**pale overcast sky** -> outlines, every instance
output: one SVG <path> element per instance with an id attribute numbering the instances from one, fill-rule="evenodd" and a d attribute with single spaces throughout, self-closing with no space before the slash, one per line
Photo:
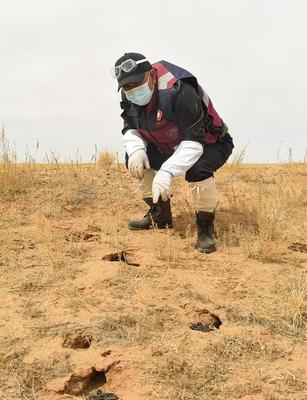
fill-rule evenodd
<path id="1" fill-rule="evenodd" d="M 38 139 L 40 144 L 39 157 L 54 150 L 65 160 L 79 151 L 83 162 L 90 160 L 96 143 L 99 149 L 117 150 L 122 158 L 124 153 L 122 143 L 120 109 L 116 81 L 109 75 L 112 64 L 126 51 L 142 52 L 152 62 L 164 59 L 190 70 L 209 94 L 218 112 L 229 127 L 238 151 L 247 144 L 247 162 L 276 162 L 278 157 L 287 160 L 288 149 L 292 147 L 294 160 L 303 160 L 306 147 L 307 115 L 307 0 L 154 0 L 149 2 L 140 0 L 0 0 L 0 120 L 4 123 L 7 135 L 22 155 L 27 145 L 32 151 Z"/>

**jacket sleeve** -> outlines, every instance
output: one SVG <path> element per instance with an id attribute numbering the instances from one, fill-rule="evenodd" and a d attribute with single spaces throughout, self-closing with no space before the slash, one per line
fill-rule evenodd
<path id="1" fill-rule="evenodd" d="M 123 127 L 122 131 L 123 137 L 123 142 L 125 150 L 129 157 L 136 151 L 142 149 L 146 151 L 147 145 L 147 140 L 143 139 L 137 129 L 133 128 L 132 122 L 128 114 L 129 108 L 129 103 L 122 92 L 122 100 L 120 104 L 122 111 L 121 116 L 123 120 Z"/>
<path id="2" fill-rule="evenodd" d="M 129 114 L 129 110 L 130 106 L 129 103 L 124 94 L 122 90 L 122 99 L 120 103 L 121 111 L 122 109 L 121 117 L 123 120 L 123 125 L 122 134 L 124 135 L 128 130 L 133 129 L 134 129 L 131 119 L 128 114 Z"/>
<path id="3" fill-rule="evenodd" d="M 135 129 L 128 129 L 123 136 L 123 141 L 125 150 L 129 157 L 134 153 L 139 150 L 142 149 L 146 152 L 147 145 L 147 141 L 141 137 L 140 133 Z"/>
<path id="4" fill-rule="evenodd" d="M 189 170 L 198 160 L 202 156 L 204 148 L 203 145 L 196 141 L 187 140 L 183 140 L 173 154 L 164 162 L 159 169 L 169 173 L 173 176 L 179 176 L 185 174 L 187 170 Z"/>
<path id="5" fill-rule="evenodd" d="M 180 131 L 183 135 L 183 140 L 196 141 L 203 145 L 205 144 L 204 119 L 204 113 L 201 99 L 192 86 L 180 80 L 172 87 L 173 105 L 174 121 Z"/>

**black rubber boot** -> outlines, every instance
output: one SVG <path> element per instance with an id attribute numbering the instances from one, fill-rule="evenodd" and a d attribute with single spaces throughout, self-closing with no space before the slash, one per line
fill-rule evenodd
<path id="1" fill-rule="evenodd" d="M 128 222 L 129 229 L 134 230 L 138 230 L 149 229 L 152 227 L 156 227 L 160 229 L 171 228 L 172 226 L 172 220 L 171 207 L 170 200 L 164 201 L 163 202 L 160 196 L 158 203 L 153 204 L 153 198 L 145 198 L 144 201 L 148 204 L 150 208 L 148 212 L 144 216 L 143 220 L 133 220 Z"/>
<path id="2" fill-rule="evenodd" d="M 211 253 L 217 250 L 216 249 L 214 238 L 214 225 L 213 225 L 215 213 L 213 211 L 212 213 L 208 212 L 200 211 L 196 213 L 196 218 L 198 237 L 197 242 L 195 248 L 201 252 L 206 253 Z"/>

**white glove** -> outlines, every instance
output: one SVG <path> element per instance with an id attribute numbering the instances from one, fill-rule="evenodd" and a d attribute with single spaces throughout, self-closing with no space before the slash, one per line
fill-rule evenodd
<path id="1" fill-rule="evenodd" d="M 160 169 L 154 177 L 152 187 L 153 203 L 157 203 L 159 199 L 160 195 L 163 201 L 167 201 L 171 196 L 171 189 L 172 177 L 173 177 L 171 173 Z"/>
<path id="2" fill-rule="evenodd" d="M 150 166 L 147 154 L 145 150 L 143 149 L 138 149 L 129 157 L 128 164 L 128 168 L 133 178 L 138 179 L 142 179 L 144 175 L 144 166 L 146 169 L 150 169 Z"/>

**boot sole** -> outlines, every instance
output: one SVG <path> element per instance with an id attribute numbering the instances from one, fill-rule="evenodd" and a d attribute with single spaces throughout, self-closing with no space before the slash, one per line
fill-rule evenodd
<path id="1" fill-rule="evenodd" d="M 208 254 L 212 253 L 216 251 L 216 247 L 215 247 L 208 249 L 203 249 L 196 247 L 195 248 L 195 249 L 202 253 Z"/>
<path id="2" fill-rule="evenodd" d="M 133 227 L 128 225 L 128 229 L 131 230 L 149 230 L 150 228 L 149 227 L 147 228 L 143 227 L 145 228 L 141 228 Z"/>

